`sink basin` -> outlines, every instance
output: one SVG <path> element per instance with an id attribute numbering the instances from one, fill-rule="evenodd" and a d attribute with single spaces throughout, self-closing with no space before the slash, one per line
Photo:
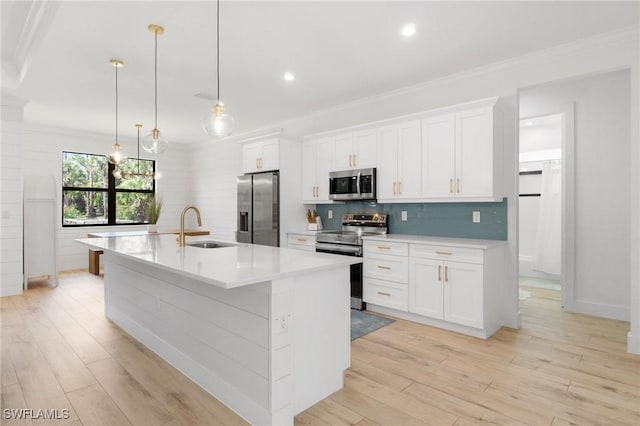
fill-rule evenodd
<path id="1" fill-rule="evenodd" d="M 188 243 L 185 245 L 189 246 L 208 249 L 219 248 L 236 246 L 233 244 L 224 243 L 212 241 L 199 241 L 197 242 Z"/>

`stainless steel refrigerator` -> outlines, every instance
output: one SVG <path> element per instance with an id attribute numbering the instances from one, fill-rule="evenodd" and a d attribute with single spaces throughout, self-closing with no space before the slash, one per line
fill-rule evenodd
<path id="1" fill-rule="evenodd" d="M 238 189 L 238 221 L 236 238 L 238 242 L 242 242 L 279 247 L 279 172 L 267 172 L 241 176 L 237 177 Z"/>

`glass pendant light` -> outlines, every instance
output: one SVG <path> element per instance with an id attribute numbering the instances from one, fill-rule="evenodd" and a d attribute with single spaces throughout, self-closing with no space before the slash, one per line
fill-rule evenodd
<path id="1" fill-rule="evenodd" d="M 225 108 L 220 96 L 220 23 L 219 0 L 217 0 L 217 11 L 216 9 L 217 27 L 217 99 L 216 103 L 209 111 L 204 120 L 203 127 L 206 133 L 211 136 L 228 136 L 233 132 L 235 121 L 232 116 L 225 113 Z"/>
<path id="2" fill-rule="evenodd" d="M 127 161 L 126 157 L 121 151 L 118 139 L 118 68 L 124 67 L 124 62 L 118 59 L 111 59 L 110 63 L 115 69 L 115 142 L 109 155 L 108 159 L 109 163 L 118 165 L 123 163 Z"/>
<path id="3" fill-rule="evenodd" d="M 147 152 L 155 154 L 159 154 L 165 152 L 168 147 L 168 141 L 164 138 L 157 125 L 158 108 L 157 95 L 157 39 L 158 35 L 162 35 L 164 32 L 164 27 L 157 25 L 151 23 L 148 27 L 150 32 L 154 33 L 155 45 L 154 77 L 155 91 L 155 125 L 150 134 L 147 135 L 143 140 L 143 149 Z"/>

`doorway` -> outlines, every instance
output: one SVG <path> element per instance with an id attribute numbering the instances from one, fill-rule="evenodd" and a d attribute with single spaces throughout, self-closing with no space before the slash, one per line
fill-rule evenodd
<path id="1" fill-rule="evenodd" d="M 562 238 L 562 157 L 564 114 L 558 113 L 549 115 L 521 118 L 519 125 L 519 281 L 519 298 L 524 301 L 532 293 L 526 288 L 535 287 L 561 292 L 562 257 L 561 252 Z"/>

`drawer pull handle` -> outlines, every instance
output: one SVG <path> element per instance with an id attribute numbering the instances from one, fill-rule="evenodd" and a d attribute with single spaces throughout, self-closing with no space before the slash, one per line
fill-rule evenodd
<path id="1" fill-rule="evenodd" d="M 390 270 L 391 270 L 391 267 L 385 266 L 377 265 L 377 268 L 381 269 Z"/>
<path id="2" fill-rule="evenodd" d="M 306 242 L 307 240 L 308 239 L 298 238 L 297 241 L 302 242 Z"/>
<path id="3" fill-rule="evenodd" d="M 391 294 L 386 292 L 382 292 L 378 291 L 377 293 L 380 295 L 389 296 L 391 296 Z"/>
<path id="4" fill-rule="evenodd" d="M 443 255 L 452 255 L 452 253 L 451 252 L 441 251 L 436 251 L 436 254 Z"/>
<path id="5" fill-rule="evenodd" d="M 438 265 L 438 281 L 441 281 L 442 280 L 441 275 L 441 271 L 442 265 Z"/>
<path id="6" fill-rule="evenodd" d="M 385 246 L 377 246 L 378 249 L 389 250 L 391 249 L 391 247 Z"/>
<path id="7" fill-rule="evenodd" d="M 448 282 L 448 266 L 445 266 L 445 282 Z"/>

